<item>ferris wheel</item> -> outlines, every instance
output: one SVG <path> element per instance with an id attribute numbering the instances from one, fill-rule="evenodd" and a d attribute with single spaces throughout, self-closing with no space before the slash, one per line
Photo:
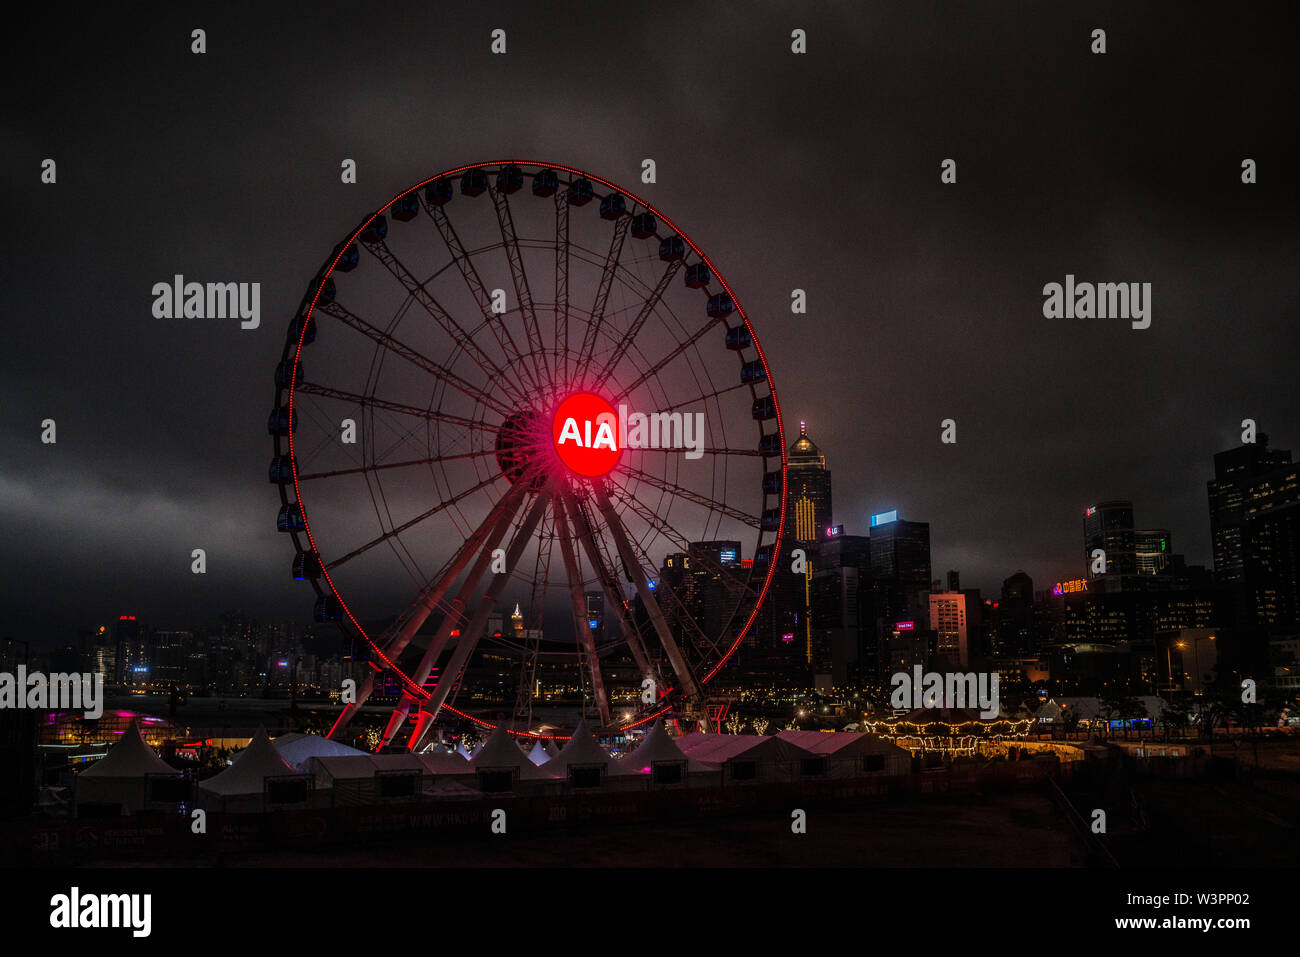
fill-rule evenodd
<path id="1" fill-rule="evenodd" d="M 517 725 L 541 702 L 572 694 L 603 728 L 628 728 L 662 714 L 701 718 L 708 689 L 749 633 L 772 580 L 785 514 L 785 441 L 768 362 L 751 322 L 716 267 L 684 232 L 643 199 L 591 173 L 550 164 L 510 160 L 461 167 L 420 182 L 368 217 L 334 250 L 308 288 L 290 327 L 275 377 L 276 401 L 267 426 L 275 448 L 269 476 L 282 497 L 277 527 L 294 542 L 293 575 L 315 587 L 315 620 L 336 622 L 369 658 L 368 674 L 330 732 L 338 735 L 373 693 L 382 674 L 399 695 L 380 743 L 403 743 L 423 749 L 441 714 L 492 725 L 484 716 L 508 711 Z"/>

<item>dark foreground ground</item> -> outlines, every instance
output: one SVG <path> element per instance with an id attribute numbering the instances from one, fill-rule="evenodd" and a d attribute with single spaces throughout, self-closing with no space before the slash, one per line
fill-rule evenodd
<path id="1" fill-rule="evenodd" d="M 1062 814 L 1046 796 L 1035 792 L 1014 792 L 987 799 L 933 800 L 905 805 L 866 802 L 850 807 L 808 809 L 807 833 L 793 834 L 790 815 L 752 815 L 642 824 L 598 824 L 499 835 L 454 833 L 388 838 L 359 847 L 226 854 L 181 862 L 161 860 L 85 861 L 91 867 L 184 865 L 247 867 L 564 867 L 568 866 L 795 867 L 974 867 L 979 866 L 1056 867 L 1082 866 L 1085 851 Z"/>

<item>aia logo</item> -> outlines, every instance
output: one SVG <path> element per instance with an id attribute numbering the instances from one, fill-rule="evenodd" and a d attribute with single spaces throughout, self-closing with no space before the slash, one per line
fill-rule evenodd
<path id="1" fill-rule="evenodd" d="M 556 450 L 562 462 L 575 473 L 588 477 L 596 477 L 606 474 L 616 466 L 622 453 L 618 443 L 619 420 L 614 408 L 599 396 L 588 393 L 578 393 L 564 400 L 555 411 L 552 430 Z"/>

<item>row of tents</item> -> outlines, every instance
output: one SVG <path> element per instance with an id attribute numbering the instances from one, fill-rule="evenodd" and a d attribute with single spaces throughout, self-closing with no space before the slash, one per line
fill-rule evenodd
<path id="1" fill-rule="evenodd" d="M 371 754 L 319 736 L 291 733 L 272 739 L 261 729 L 226 769 L 192 787 L 190 781 L 155 755 L 134 724 L 100 761 L 78 774 L 75 797 L 79 813 L 132 813 L 191 804 L 215 811 L 261 811 L 270 809 L 425 799 L 476 799 L 492 793 L 545 794 L 574 789 L 636 790 L 652 787 L 716 787 L 733 783 L 793 781 L 811 778 L 909 774 L 913 765 L 909 752 L 869 734 L 787 730 L 774 736 L 694 733 L 674 739 L 658 721 L 629 753 L 614 758 L 604 750 L 583 720 L 567 742 L 536 738 L 527 753 L 504 727 L 498 727 L 476 751 Z"/>

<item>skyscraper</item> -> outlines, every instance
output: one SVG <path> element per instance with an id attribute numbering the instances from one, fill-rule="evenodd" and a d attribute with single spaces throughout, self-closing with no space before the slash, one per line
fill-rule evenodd
<path id="1" fill-rule="evenodd" d="M 1268 450 L 1268 435 L 1259 432 L 1256 442 L 1219 453 L 1214 456 L 1215 478 L 1207 483 L 1212 539 L 1215 580 L 1221 584 L 1241 581 L 1244 573 L 1241 536 L 1242 510 L 1252 485 L 1261 477 L 1292 463 L 1290 450 Z"/>
<path id="2" fill-rule="evenodd" d="M 1088 508 L 1084 516 L 1084 556 L 1089 575 L 1092 575 L 1093 553 L 1098 549 L 1104 550 L 1106 561 L 1104 574 L 1111 576 L 1132 575 L 1137 573 L 1136 544 L 1132 502 L 1119 500 L 1102 502 Z"/>
<path id="3" fill-rule="evenodd" d="M 826 458 L 807 435 L 806 422 L 800 422 L 800 436 L 790 447 L 787 461 L 789 489 L 787 495 L 787 525 L 786 534 L 791 540 L 806 544 L 821 541 L 831 523 L 832 504 L 831 475 Z"/>
<path id="4" fill-rule="evenodd" d="M 1135 558 L 1137 575 L 1152 576 L 1173 572 L 1172 538 L 1168 529 L 1135 530 Z"/>

